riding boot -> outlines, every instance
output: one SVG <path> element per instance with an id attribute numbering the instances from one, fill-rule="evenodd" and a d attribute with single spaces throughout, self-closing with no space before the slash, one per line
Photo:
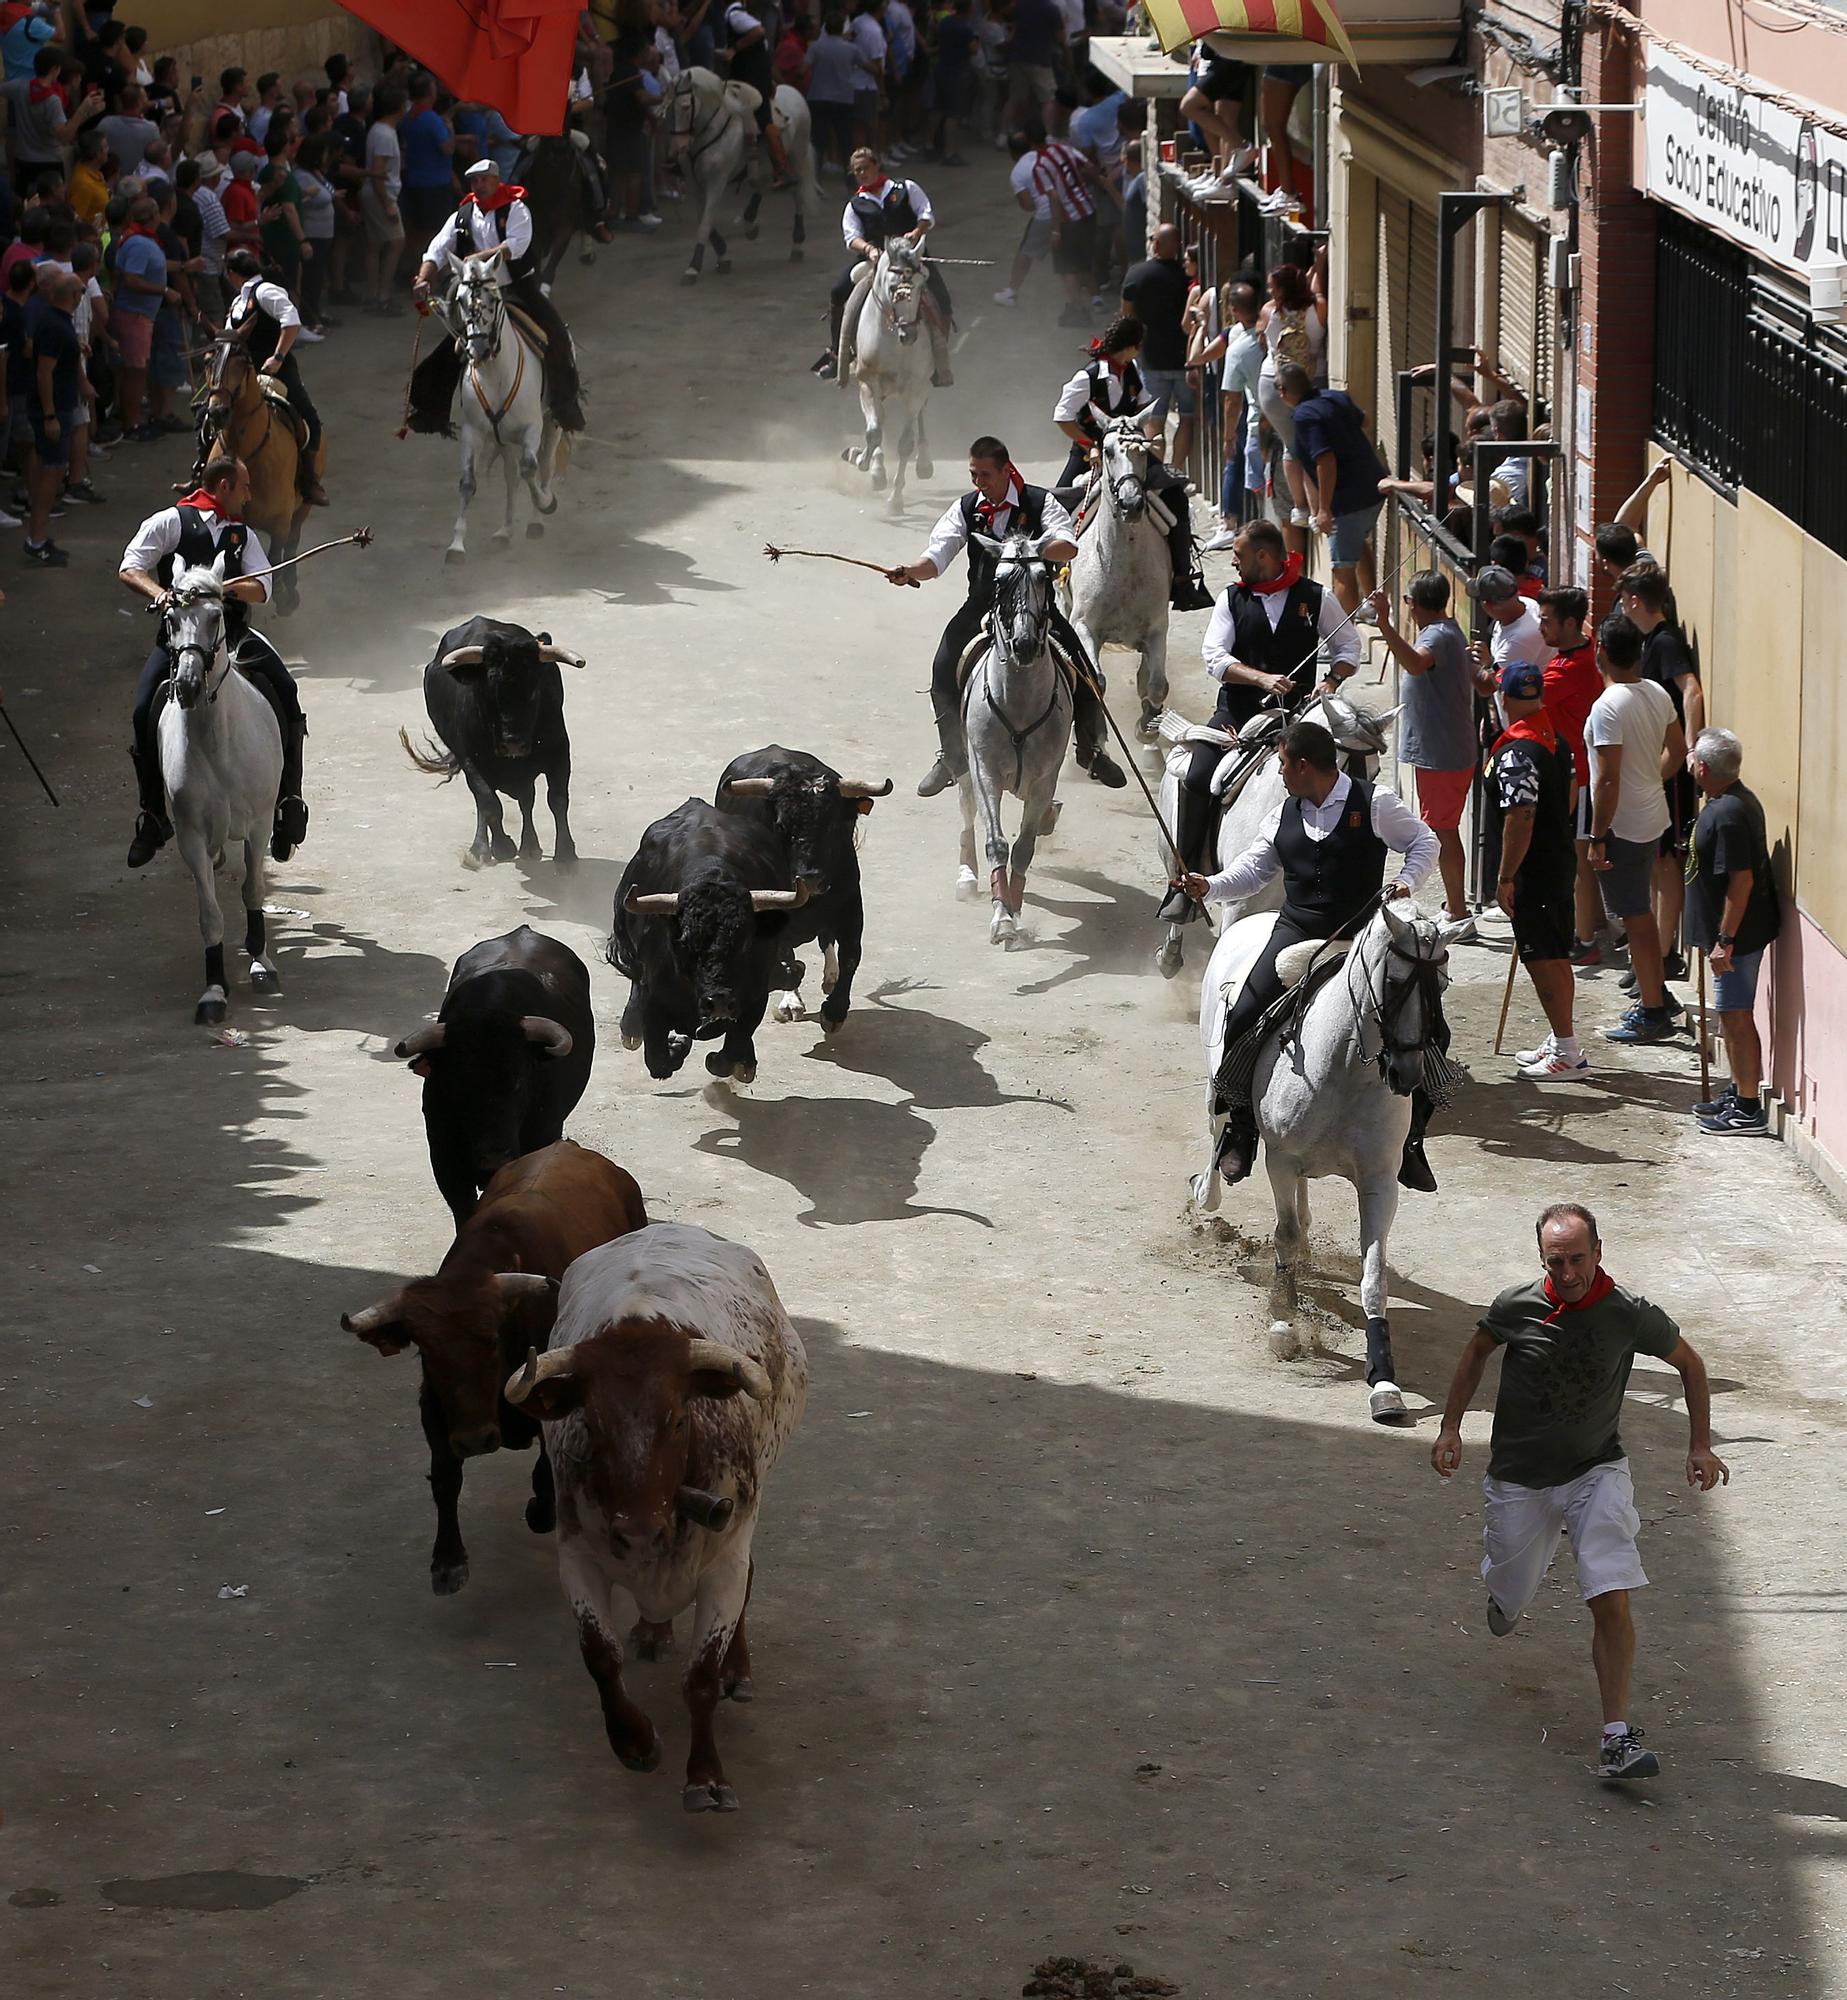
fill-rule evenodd
<path id="1" fill-rule="evenodd" d="M 845 308 L 844 303 L 830 302 L 828 348 L 813 366 L 811 372 L 824 379 L 833 379 L 837 373 L 839 351 Z"/>
<path id="2" fill-rule="evenodd" d="M 558 335 L 553 335 L 546 357 L 545 374 L 548 407 L 562 431 L 569 433 L 581 432 L 586 426 L 580 398 L 580 384 L 574 356 L 567 335 L 561 344 Z"/>
<path id="3" fill-rule="evenodd" d="M 322 438 L 321 426 L 317 421 L 309 426 L 309 432 L 298 466 L 298 485 L 302 498 L 314 506 L 326 506 L 330 503 L 318 477 L 317 464 Z"/>
<path id="4" fill-rule="evenodd" d="M 1169 535 L 1169 544 L 1173 573 L 1170 600 L 1171 608 L 1179 610 L 1210 609 L 1217 600 L 1205 582 L 1195 552 L 1190 522 L 1190 512 L 1182 496 L 1178 496 L 1175 524 Z M 1176 496 L 1169 495 L 1169 504 L 1174 506 Z"/>
<path id="5" fill-rule="evenodd" d="M 1255 1113 L 1248 1103 L 1229 1110 L 1215 1155 L 1214 1164 L 1223 1181 L 1229 1185 L 1239 1183 L 1251 1173 L 1254 1163 L 1258 1137 Z"/>
<path id="6" fill-rule="evenodd" d="M 135 829 L 127 856 L 127 864 L 131 869 L 145 866 L 172 835 L 164 783 L 157 756 L 135 745 L 130 752 L 136 778 L 139 808 Z"/>
<path id="7" fill-rule="evenodd" d="M 305 838 L 309 821 L 309 811 L 301 795 L 303 764 L 302 747 L 307 734 L 305 718 L 297 715 L 284 730 L 282 772 L 279 786 L 270 851 L 276 862 L 286 862 Z"/>
<path id="8" fill-rule="evenodd" d="M 933 386 L 939 388 L 953 386 L 954 380 L 950 357 L 949 334 L 947 327 L 939 325 L 933 315 L 926 320 L 933 362 Z"/>
<path id="9" fill-rule="evenodd" d="M 926 798 L 938 795 L 956 781 L 954 775 L 950 770 L 946 756 L 940 751 L 931 766 L 916 786 L 917 795 Z"/>
<path id="10" fill-rule="evenodd" d="M 1177 874 L 1192 871 L 1211 873 L 1207 854 L 1211 817 L 1211 801 L 1198 796 L 1184 784 L 1179 789 L 1175 835 L 1179 848 Z M 1200 919 L 1202 906 L 1176 886 L 1169 889 L 1157 913 L 1159 920 L 1171 924 L 1182 925 Z"/>
<path id="11" fill-rule="evenodd" d="M 1435 1107 L 1430 1095 L 1420 1087 L 1413 1093 L 1411 1126 L 1404 1145 L 1402 1160 L 1397 1178 L 1400 1184 L 1417 1191 L 1436 1192 L 1438 1184 L 1424 1150 L 1424 1138 Z"/>

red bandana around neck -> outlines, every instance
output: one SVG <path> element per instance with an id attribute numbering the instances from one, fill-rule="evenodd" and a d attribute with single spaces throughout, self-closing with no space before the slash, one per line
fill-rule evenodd
<path id="1" fill-rule="evenodd" d="M 1272 581 L 1259 583 L 1247 581 L 1243 587 L 1261 595 L 1269 595 L 1285 592 L 1301 579 L 1304 567 L 1303 556 L 1298 553 L 1292 553 L 1287 557 L 1280 575 Z"/>
<path id="2" fill-rule="evenodd" d="M 463 206 L 473 205 L 485 213 L 493 213 L 526 195 L 525 187 L 517 184 L 501 183 L 490 196 L 484 198 L 472 192 L 464 197 Z"/>
<path id="3" fill-rule="evenodd" d="M 29 87 L 28 97 L 31 104 L 40 104 L 55 98 L 68 113 L 70 107 L 68 98 L 62 85 L 54 80 L 34 78 Z"/>
<path id="4" fill-rule="evenodd" d="M 1555 1319 L 1565 1314 L 1584 1311 L 1602 1302 L 1615 1289 L 1613 1280 L 1606 1271 L 1600 1269 L 1583 1298 L 1574 1304 L 1563 1300 L 1555 1290 L 1548 1274 L 1544 1282 L 1545 1296 L 1553 1309 L 1547 1319 Z"/>
<path id="5" fill-rule="evenodd" d="M 191 507 L 199 511 L 211 513 L 227 524 L 233 524 L 239 521 L 240 517 L 229 511 L 209 489 L 199 487 L 181 497 L 175 504 L 181 507 Z"/>
<path id="6" fill-rule="evenodd" d="M 127 226 L 123 233 L 123 240 L 136 235 L 158 240 L 158 227 L 139 223 L 134 223 Z"/>
<path id="7" fill-rule="evenodd" d="M 1023 495 L 1023 478 L 1010 462 L 1007 468 L 1008 480 L 1007 490 L 1001 499 L 992 502 L 984 497 L 979 499 L 975 510 L 978 522 L 985 528 L 991 529 L 996 515 L 1002 511 L 1017 508 Z"/>
<path id="8" fill-rule="evenodd" d="M 1519 718 L 1509 723 L 1493 744 L 1489 753 L 1492 758 L 1508 742 L 1523 741 L 1533 742 L 1549 749 L 1556 749 L 1559 741 L 1558 734 L 1546 711 L 1542 710 L 1532 715 Z"/>

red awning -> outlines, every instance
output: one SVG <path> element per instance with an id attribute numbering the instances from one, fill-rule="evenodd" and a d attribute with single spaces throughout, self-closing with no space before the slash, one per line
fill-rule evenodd
<path id="1" fill-rule="evenodd" d="M 523 135 L 560 132 L 564 126 L 580 0 L 340 0 L 343 7 L 413 56 L 459 98 L 481 102 L 499 111 L 513 130 Z"/>

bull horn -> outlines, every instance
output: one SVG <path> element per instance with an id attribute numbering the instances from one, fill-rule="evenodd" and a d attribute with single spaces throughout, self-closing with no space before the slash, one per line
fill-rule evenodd
<path id="1" fill-rule="evenodd" d="M 631 886 L 624 899 L 623 909 L 630 914 L 655 915 L 675 915 L 679 909 L 680 897 L 678 892 L 658 893 L 641 895 Z"/>
<path id="2" fill-rule="evenodd" d="M 438 1022 L 425 1027 L 395 1044 L 393 1052 L 398 1059 L 410 1060 L 442 1048 L 446 1032 L 445 1024 Z"/>
<path id="3" fill-rule="evenodd" d="M 689 1365 L 692 1370 L 722 1377 L 759 1402 L 768 1402 L 773 1394 L 770 1378 L 760 1364 L 736 1350 L 715 1341 L 695 1338 L 690 1342 Z"/>
<path id="4" fill-rule="evenodd" d="M 453 650 L 443 656 L 439 664 L 446 669 L 480 664 L 484 657 L 484 648 L 480 646 L 464 646 Z"/>
<path id="5" fill-rule="evenodd" d="M 690 1486 L 681 1486 L 675 1493 L 675 1510 L 681 1517 L 712 1533 L 722 1533 L 730 1526 L 735 1510 L 735 1501 L 729 1497 L 718 1496 Z"/>
<path id="6" fill-rule="evenodd" d="M 567 664 L 579 669 L 586 665 L 586 659 L 563 647 L 551 643 L 540 646 L 539 655 L 540 662 Z"/>
<path id="7" fill-rule="evenodd" d="M 543 1274 L 516 1272 L 497 1273 L 495 1281 L 503 1303 L 557 1296 L 558 1282 Z"/>
<path id="8" fill-rule="evenodd" d="M 735 796 L 744 797 L 769 797 L 774 793 L 775 780 L 768 777 L 742 777 L 725 780 L 723 789 Z"/>
<path id="9" fill-rule="evenodd" d="M 546 1054 L 555 1059 L 561 1059 L 570 1053 L 574 1044 L 572 1035 L 561 1025 L 546 1018 L 528 1015 L 521 1017 L 519 1025 L 526 1039 L 543 1049 Z"/>
<path id="10" fill-rule="evenodd" d="M 894 780 L 888 777 L 881 785 L 872 781 L 840 779 L 838 783 L 838 793 L 843 798 L 875 798 L 889 795 L 894 790 Z"/>
<path id="11" fill-rule="evenodd" d="M 503 1392 L 508 1402 L 518 1406 L 525 1402 L 540 1381 L 572 1373 L 572 1350 L 568 1347 L 561 1350 L 551 1350 L 541 1357 L 535 1348 L 530 1348 L 526 1363 L 505 1384 Z"/>
<path id="12" fill-rule="evenodd" d="M 782 909 L 794 909 L 803 907 L 812 892 L 806 883 L 798 883 L 795 889 L 786 891 L 778 890 L 754 890 L 750 892 L 752 909 L 759 912 Z"/>
<path id="13" fill-rule="evenodd" d="M 343 1330 L 364 1337 L 397 1317 L 397 1294 L 380 1304 L 367 1307 L 354 1314 L 342 1314 L 340 1323 Z"/>

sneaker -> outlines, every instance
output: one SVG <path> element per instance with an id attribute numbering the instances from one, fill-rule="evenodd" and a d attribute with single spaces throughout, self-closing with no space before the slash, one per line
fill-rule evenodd
<path id="1" fill-rule="evenodd" d="M 1446 914 L 1441 923 L 1442 936 L 1445 944 L 1464 944 L 1478 941 L 1477 925 L 1472 914 L 1458 919 L 1450 918 Z"/>
<path id="2" fill-rule="evenodd" d="M 1508 1615 L 1490 1593 L 1486 1601 L 1486 1619 L 1490 1632 L 1496 1637 L 1507 1636 L 1514 1628 L 1520 1614 Z"/>
<path id="3" fill-rule="evenodd" d="M 1598 1775 L 1605 1780 L 1638 1779 L 1660 1775 L 1660 1763 L 1656 1754 L 1641 1747 L 1642 1730 L 1627 1727 L 1622 1733 L 1603 1735 L 1600 1745 Z"/>
<path id="4" fill-rule="evenodd" d="M 1582 1080 L 1588 1077 L 1589 1069 L 1588 1059 L 1581 1051 L 1574 1057 L 1567 1057 L 1554 1048 L 1532 1060 L 1518 1064 L 1518 1073 L 1531 1080 L 1560 1081 Z"/>
<path id="5" fill-rule="evenodd" d="M 1568 958 L 1570 964 L 1577 969 L 1593 969 L 1603 964 L 1603 953 L 1596 940 L 1574 939 Z"/>
<path id="6" fill-rule="evenodd" d="M 91 481 L 87 478 L 67 485 L 63 496 L 66 501 L 92 506 L 105 504 L 105 497 L 96 491 Z"/>
<path id="7" fill-rule="evenodd" d="M 648 212 L 637 215 L 633 220 L 635 228 L 650 232 L 663 226 L 664 220 L 658 213 Z"/>
<path id="8" fill-rule="evenodd" d="M 1615 1043 L 1638 1045 L 1652 1045 L 1672 1040 L 1679 1030 L 1671 1013 L 1665 1007 L 1655 1013 L 1643 1008 L 1632 1009 L 1617 1027 L 1602 1030 L 1604 1037 Z"/>
<path id="9" fill-rule="evenodd" d="M 1205 553 L 1214 553 L 1228 551 L 1234 547 L 1239 531 L 1238 527 L 1228 526 L 1221 529 L 1203 544 L 1203 548 Z"/>
<path id="10" fill-rule="evenodd" d="M 1755 1112 L 1736 1099 L 1709 1117 L 1699 1117 L 1695 1121 L 1701 1131 L 1712 1136 L 1767 1136 L 1769 1132 L 1767 1110 L 1759 1098 Z"/>
<path id="11" fill-rule="evenodd" d="M 29 564 L 43 568 L 64 567 L 68 565 L 68 554 L 60 548 L 49 537 L 36 545 L 28 540 L 23 545 L 24 557 Z"/>
<path id="12" fill-rule="evenodd" d="M 1012 287 L 1005 287 L 993 294 L 994 302 L 1006 308 L 1012 308 L 1017 306 L 1018 302 L 1017 294 Z"/>
<path id="13" fill-rule="evenodd" d="M 1632 969 L 1623 973 L 1618 980 L 1619 989 L 1626 993 L 1633 993 L 1638 985 L 1637 973 Z"/>
<path id="14" fill-rule="evenodd" d="M 1377 627 L 1377 617 L 1368 601 L 1363 600 L 1351 615 L 1351 622 L 1357 627 Z"/>
<path id="15" fill-rule="evenodd" d="M 1311 523 L 1311 517 L 1308 510 L 1304 507 L 1294 507 L 1291 512 L 1290 525 L 1300 528 L 1307 528 Z"/>
<path id="16" fill-rule="evenodd" d="M 297 344 L 320 344 L 325 338 L 324 333 L 303 324 L 297 332 Z"/>
<path id="17" fill-rule="evenodd" d="M 1553 1053 L 1556 1047 L 1556 1037 L 1549 1032 L 1533 1049 L 1514 1051 L 1514 1058 L 1516 1065 L 1522 1067 L 1543 1062 Z"/>
<path id="18" fill-rule="evenodd" d="M 124 433 L 122 426 L 118 423 L 112 421 L 93 426 L 91 445 L 93 455 L 99 446 L 106 448 L 111 447 L 123 441 Z"/>
<path id="19" fill-rule="evenodd" d="M 1703 1121 L 1714 1117 L 1728 1109 L 1736 1099 L 1735 1085 L 1728 1083 L 1716 1098 L 1696 1103 L 1691 1109 L 1695 1118 Z"/>
<path id="20" fill-rule="evenodd" d="M 19 528 L 25 525 L 24 520 L 20 517 L 0 509 L 0 528 Z"/>
<path id="21" fill-rule="evenodd" d="M 1668 953 L 1664 960 L 1664 977 L 1670 980 L 1684 982 L 1688 977 L 1688 966 L 1685 956 L 1678 951 Z"/>

